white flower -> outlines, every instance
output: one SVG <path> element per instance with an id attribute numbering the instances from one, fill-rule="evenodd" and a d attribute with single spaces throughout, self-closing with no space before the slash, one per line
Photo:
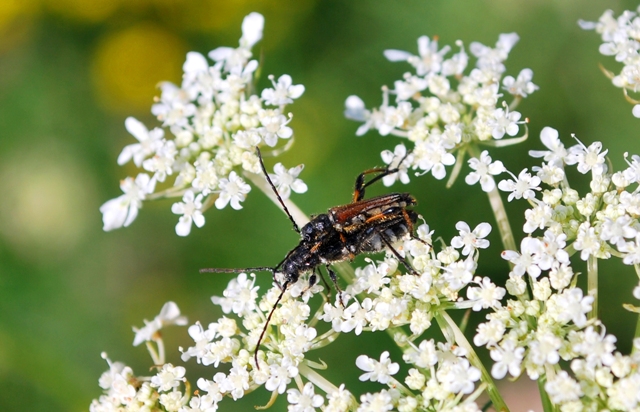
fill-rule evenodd
<path id="1" fill-rule="evenodd" d="M 282 351 L 284 354 L 296 359 L 303 356 L 304 353 L 308 351 L 317 335 L 316 329 L 305 324 L 298 324 L 297 326 L 293 325 L 282 325 L 282 332 L 285 338 L 282 345 Z"/>
<path id="2" fill-rule="evenodd" d="M 521 114 L 515 111 L 511 112 L 507 109 L 497 108 L 488 120 L 488 124 L 492 129 L 492 135 L 494 139 L 502 139 L 506 132 L 510 136 L 515 136 L 519 131 L 519 124 L 524 122 L 519 122 Z"/>
<path id="3" fill-rule="evenodd" d="M 603 240 L 609 241 L 610 243 L 618 246 L 619 249 L 625 242 L 623 238 L 635 238 L 637 234 L 637 230 L 632 226 L 634 223 L 632 219 L 627 214 L 619 217 L 615 220 L 605 217 L 603 224 L 602 222 L 600 237 Z"/>
<path id="4" fill-rule="evenodd" d="M 393 408 L 393 399 L 391 395 L 387 390 L 383 389 L 378 393 L 373 393 L 375 394 L 368 393 L 361 395 L 360 399 L 361 403 L 356 412 L 380 412 L 391 411 Z"/>
<path id="5" fill-rule="evenodd" d="M 402 144 L 400 144 L 395 147 L 394 152 L 387 150 L 381 152 L 381 157 L 383 161 L 387 166 L 388 169 L 398 169 L 398 171 L 387 175 L 382 178 L 384 186 L 391 186 L 398 179 L 404 184 L 409 183 L 408 168 L 412 161 L 412 156 L 407 156 L 406 147 Z"/>
<path id="6" fill-rule="evenodd" d="M 603 174 L 606 169 L 605 159 L 608 149 L 601 153 L 602 147 L 602 142 L 594 142 L 588 148 L 576 138 L 579 144 L 572 146 L 569 150 L 569 154 L 566 159 L 566 163 L 570 165 L 578 163 L 578 172 L 585 174 L 590 171 L 597 175 Z"/>
<path id="7" fill-rule="evenodd" d="M 582 260 L 586 261 L 590 255 L 600 256 L 601 243 L 600 238 L 596 232 L 595 228 L 590 226 L 589 222 L 583 222 L 579 227 L 577 237 L 572 246 L 578 251 L 581 251 L 580 256 Z"/>
<path id="8" fill-rule="evenodd" d="M 118 228 L 129 226 L 136 218 L 139 210 L 142 206 L 142 201 L 145 199 L 147 194 L 153 193 L 156 181 L 145 173 L 140 173 L 135 179 L 128 177 L 120 182 L 120 187 L 124 194 L 117 198 L 105 202 L 99 209 L 103 215 L 103 230 L 108 231 Z"/>
<path id="9" fill-rule="evenodd" d="M 477 329 L 477 333 L 474 337 L 474 345 L 481 346 L 486 345 L 495 346 L 502 338 L 506 330 L 506 326 L 504 322 L 496 318 L 492 318 L 489 322 L 481 323 Z"/>
<path id="10" fill-rule="evenodd" d="M 213 161 L 203 162 L 198 161 L 195 163 L 196 169 L 195 167 L 196 176 L 192 182 L 192 187 L 206 196 L 217 188 L 218 182 L 218 176 Z"/>
<path id="11" fill-rule="evenodd" d="M 180 315 L 180 310 L 175 302 L 170 301 L 164 304 L 159 314 L 150 322 L 144 319 L 145 326 L 139 329 L 134 327 L 133 329 L 136 334 L 133 345 L 137 346 L 143 342 L 153 340 L 156 333 L 165 326 L 174 325 L 182 326 L 187 324 L 187 318 Z"/>
<path id="12" fill-rule="evenodd" d="M 559 134 L 557 130 L 550 127 L 544 127 L 540 134 L 541 142 L 550 150 L 546 151 L 537 151 L 533 150 L 529 151 L 529 155 L 536 158 L 544 158 L 545 161 L 560 167 L 563 165 L 568 154 L 567 150 L 559 139 Z"/>
<path id="13" fill-rule="evenodd" d="M 184 407 L 179 410 L 179 412 L 216 412 L 218 409 L 217 401 L 215 401 L 212 397 L 208 396 L 202 396 L 198 395 L 192 397 L 189 401 L 189 407 Z"/>
<path id="14" fill-rule="evenodd" d="M 283 199 L 288 199 L 292 190 L 297 193 L 305 193 L 309 187 L 300 179 L 298 177 L 305 165 L 299 165 L 287 170 L 281 163 L 277 163 L 274 167 L 275 174 L 269 174 L 270 177 L 278 192 Z"/>
<path id="15" fill-rule="evenodd" d="M 435 179 L 442 180 L 446 175 L 446 171 L 445 166 L 450 166 L 454 164 L 456 160 L 454 155 L 448 152 L 443 146 L 440 141 L 436 144 L 424 141 L 417 143 L 414 152 L 415 160 L 415 164 L 426 173 L 430 171 Z"/>
<path id="16" fill-rule="evenodd" d="M 189 348 L 185 350 L 181 350 L 182 353 L 181 358 L 185 362 L 192 357 L 196 357 L 199 363 L 206 354 L 208 344 L 216 337 L 216 331 L 210 327 L 205 331 L 199 322 L 197 322 L 188 328 L 188 333 L 195 342 L 195 346 Z"/>
<path id="17" fill-rule="evenodd" d="M 493 360 L 496 361 L 491 370 L 491 375 L 497 379 L 505 378 L 507 370 L 512 377 L 517 378 L 521 372 L 521 365 L 525 349 L 517 346 L 515 341 L 511 339 L 505 339 L 501 344 L 490 351 L 490 355 Z"/>
<path id="18" fill-rule="evenodd" d="M 274 80 L 274 76 L 269 76 L 270 79 L 275 89 L 268 88 L 263 90 L 261 96 L 267 105 L 280 106 L 293 103 L 293 99 L 299 98 L 303 93 L 306 88 L 302 85 L 293 85 L 291 77 L 287 74 L 280 76 L 276 84 Z"/>
<path id="19" fill-rule="evenodd" d="M 123 165 L 133 158 L 134 164 L 140 168 L 144 159 L 155 153 L 159 147 L 164 136 L 164 130 L 156 128 L 150 131 L 139 121 L 132 117 L 128 117 L 125 121 L 125 127 L 140 143 L 125 146 L 122 151 L 117 160 L 119 165 Z"/>
<path id="20" fill-rule="evenodd" d="M 219 47 L 213 50 L 208 54 L 211 59 L 217 62 L 224 62 L 225 71 L 237 73 L 246 65 L 251 55 L 250 49 L 263 37 L 264 18 L 260 13 L 253 12 L 245 17 L 242 24 L 242 36 L 239 41 L 240 47 L 236 49 L 228 47 Z"/>
<path id="21" fill-rule="evenodd" d="M 583 296 L 583 291 L 579 288 L 569 288 L 571 289 L 566 289 L 559 295 L 557 295 L 557 305 L 561 309 L 558 314 L 558 321 L 563 322 L 573 321 L 574 324 L 579 327 L 585 327 L 587 320 L 586 314 L 592 310 L 592 304 L 594 300 L 593 296 Z"/>
<path id="22" fill-rule="evenodd" d="M 284 357 L 281 362 L 269 365 L 269 376 L 265 384 L 266 389 L 272 392 L 276 391 L 281 394 L 284 392 L 291 379 L 298 375 L 298 369 L 289 357 Z"/>
<path id="23" fill-rule="evenodd" d="M 171 209 L 174 214 L 183 215 L 179 218 L 179 222 L 176 226 L 176 233 L 180 236 L 186 236 L 190 233 L 192 222 L 198 227 L 202 227 L 205 223 L 205 219 L 202 213 L 202 201 L 203 195 L 199 193 L 196 197 L 190 189 L 183 195 L 183 202 L 174 203 Z"/>
<path id="24" fill-rule="evenodd" d="M 213 296 L 211 299 L 214 304 L 221 306 L 222 310 L 225 314 L 232 312 L 240 316 L 248 315 L 256 309 L 256 300 L 258 296 L 257 292 L 260 286 L 254 286 L 256 276 L 252 274 L 250 279 L 246 273 L 240 273 L 237 277 L 231 280 L 223 292 L 223 297 Z"/>
<path id="25" fill-rule="evenodd" d="M 158 147 L 154 156 L 143 161 L 142 164 L 143 168 L 148 171 L 154 173 L 154 178 L 160 182 L 164 182 L 167 176 L 173 174 L 176 161 L 176 157 L 178 154 L 174 140 L 164 140 L 158 143 Z"/>
<path id="26" fill-rule="evenodd" d="M 473 392 L 475 387 L 474 383 L 480 379 L 481 374 L 479 370 L 471 365 L 467 360 L 462 358 L 457 360 L 456 362 L 447 362 L 439 368 L 436 375 L 446 391 L 456 394 L 458 393 L 469 394 Z"/>
<path id="27" fill-rule="evenodd" d="M 538 89 L 538 86 L 531 81 L 533 76 L 533 71 L 527 68 L 522 70 L 518 75 L 517 79 L 515 79 L 511 76 L 507 76 L 503 79 L 503 83 L 504 89 L 508 91 L 511 94 L 517 96 L 526 97 Z"/>
<path id="28" fill-rule="evenodd" d="M 525 272 L 534 278 L 537 278 L 542 271 L 538 265 L 539 257 L 543 250 L 542 242 L 536 238 L 526 237 L 522 239 L 520 248 L 521 254 L 514 251 L 507 250 L 502 252 L 502 258 L 514 264 L 512 271 L 516 276 L 523 276 Z"/>
<path id="29" fill-rule="evenodd" d="M 155 376 L 151 377 L 151 386 L 159 389 L 157 390 L 163 392 L 176 388 L 187 379 L 184 376 L 186 372 L 185 368 L 181 366 L 174 367 L 172 364 L 164 364 Z"/>
<path id="30" fill-rule="evenodd" d="M 289 403 L 288 411 L 293 412 L 312 412 L 324 404 L 323 396 L 315 394 L 314 390 L 314 386 L 311 382 L 307 382 L 303 388 L 302 393 L 296 389 L 291 389 L 287 390 L 287 400 Z"/>
<path id="31" fill-rule="evenodd" d="M 460 234 L 452 239 L 451 244 L 454 247 L 458 249 L 463 248 L 462 255 L 467 256 L 469 255 L 478 249 L 486 249 L 489 245 L 489 241 L 484 238 L 490 234 L 492 228 L 490 224 L 485 222 L 479 224 L 472 232 L 467 223 L 460 221 L 455 226 Z"/>
<path id="32" fill-rule="evenodd" d="M 545 364 L 552 365 L 557 364 L 560 358 L 558 351 L 562 345 L 562 339 L 550 332 L 540 332 L 530 344 L 530 352 L 528 356 L 532 363 L 539 366 L 544 366 Z"/>
<path id="33" fill-rule="evenodd" d="M 259 129 L 259 131 L 264 141 L 267 145 L 272 147 L 276 145 L 278 138 L 287 139 L 293 135 L 293 130 L 286 125 L 291 121 L 291 118 L 288 119 L 277 111 L 262 111 L 260 117 L 260 121 L 263 127 Z"/>
<path id="34" fill-rule="evenodd" d="M 394 82 L 394 91 L 396 94 L 396 101 L 400 101 L 407 100 L 414 96 L 418 93 L 424 90 L 428 87 L 429 82 L 425 79 L 421 77 L 417 76 L 412 76 L 407 72 L 404 77 L 404 81 L 399 80 Z"/>
<path id="35" fill-rule="evenodd" d="M 221 209 L 225 207 L 229 202 L 232 208 L 238 210 L 243 208 L 240 202 L 244 201 L 247 193 L 251 190 L 251 187 L 245 183 L 243 179 L 239 177 L 235 171 L 231 171 L 228 179 L 222 177 L 219 182 L 219 187 L 221 192 L 215 203 L 216 208 Z"/>
<path id="36" fill-rule="evenodd" d="M 327 393 L 327 404 L 324 409 L 324 412 L 341 412 L 349 410 L 349 409 L 353 402 L 353 397 L 349 391 L 345 389 L 345 385 L 341 384 L 339 388 L 331 393 Z"/>
<path id="37" fill-rule="evenodd" d="M 423 76 L 429 73 L 438 73 L 441 69 L 444 55 L 450 50 L 450 46 L 445 46 L 439 52 L 437 39 L 431 40 L 426 36 L 422 36 L 418 38 L 418 48 L 419 56 L 415 56 L 407 52 L 393 49 L 383 51 L 384 55 L 388 60 L 393 62 L 398 61 L 406 61 L 415 67 L 417 75 Z"/>
<path id="38" fill-rule="evenodd" d="M 477 284 L 481 287 L 471 287 L 467 289 L 467 298 L 475 304 L 471 307 L 474 311 L 478 311 L 492 307 L 495 308 L 500 307 L 500 301 L 504 296 L 506 292 L 504 288 L 496 286 L 488 277 L 485 277 Z"/>
<path id="39" fill-rule="evenodd" d="M 372 310 L 373 302 L 371 298 L 365 298 L 361 304 L 356 301 L 346 308 L 343 312 L 343 317 L 344 321 L 340 324 L 342 333 L 347 333 L 355 330 L 355 335 L 360 335 L 363 329 L 367 324 L 367 314 Z"/>
<path id="40" fill-rule="evenodd" d="M 399 370 L 399 364 L 391 362 L 389 358 L 389 352 L 387 350 L 381 354 L 380 361 L 378 361 L 365 355 L 360 355 L 356 360 L 356 366 L 360 369 L 366 372 L 359 377 L 360 382 L 368 380 L 385 384 L 389 382 L 392 375 L 396 374 Z"/>
<path id="41" fill-rule="evenodd" d="M 472 157 L 468 161 L 470 168 L 475 170 L 466 176 L 465 181 L 467 184 L 472 185 L 479 181 L 481 186 L 482 190 L 488 193 L 493 190 L 495 186 L 495 182 L 492 176 L 502 173 L 506 170 L 502 162 L 498 160 L 492 163 L 492 160 L 488 153 L 485 149 L 481 154 L 480 159 Z"/>
<path id="42" fill-rule="evenodd" d="M 245 391 L 250 388 L 249 373 L 246 365 L 234 365 L 229 372 L 225 379 L 221 380 L 220 386 L 222 391 L 231 394 L 233 399 L 236 400 L 244 396 Z"/>
<path id="43" fill-rule="evenodd" d="M 531 199 L 535 198 L 535 194 L 534 190 L 540 190 L 540 185 L 541 181 L 539 177 L 533 176 L 527 172 L 527 169 L 523 169 L 517 177 L 510 172 L 507 172 L 512 176 L 514 180 L 503 180 L 499 182 L 498 187 L 501 190 L 507 192 L 511 192 L 508 197 L 508 201 L 512 201 L 514 199 L 518 199 L 522 198 L 527 199 Z"/>
<path id="44" fill-rule="evenodd" d="M 583 395 L 580 384 L 570 377 L 568 373 L 562 370 L 554 376 L 549 378 L 549 380 L 544 387 L 550 398 L 554 404 L 560 404 L 566 402 L 577 400 Z"/>
<path id="45" fill-rule="evenodd" d="M 430 368 L 436 365 L 438 361 L 438 354 L 436 348 L 435 341 L 432 339 L 428 340 L 423 340 L 417 348 L 413 345 L 407 350 L 403 356 L 403 360 L 409 364 L 413 364 L 421 368 Z"/>
<path id="46" fill-rule="evenodd" d="M 358 96 L 352 95 L 346 99 L 345 104 L 345 110 L 344 114 L 346 118 L 357 121 L 366 122 L 358 128 L 356 132 L 356 136 L 361 136 L 367 132 L 371 126 L 373 122 L 371 119 L 371 112 L 365 108 L 364 102 Z"/>
<path id="47" fill-rule="evenodd" d="M 614 357 L 613 352 L 616 348 L 615 343 L 617 339 L 614 335 L 607 335 L 603 325 L 599 334 L 593 326 L 589 326 L 582 332 L 583 336 L 573 346 L 573 350 L 584 357 L 588 366 L 592 368 L 606 366 L 611 366 L 614 362 Z"/>
<path id="48" fill-rule="evenodd" d="M 467 285 L 472 280 L 477 264 L 471 256 L 464 260 L 455 261 L 444 268 L 443 278 L 451 290 L 458 291 Z"/>
<path id="49" fill-rule="evenodd" d="M 532 167 L 532 171 L 536 172 L 537 176 L 541 179 L 541 181 L 549 185 L 554 186 L 563 181 L 565 177 L 564 169 L 560 167 L 553 163 L 543 163 L 542 166 L 536 166 Z"/>

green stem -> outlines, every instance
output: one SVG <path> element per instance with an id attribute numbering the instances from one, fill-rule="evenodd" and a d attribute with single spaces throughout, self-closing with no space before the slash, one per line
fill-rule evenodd
<path id="1" fill-rule="evenodd" d="M 477 355 L 473 347 L 469 342 L 453 320 L 445 311 L 439 311 L 435 313 L 435 318 L 444 334 L 452 336 L 456 344 L 467 350 L 467 358 L 473 366 L 480 370 L 481 374 L 481 379 L 487 386 L 487 392 L 496 411 L 503 412 L 509 410 L 495 383 Z"/>
<path id="2" fill-rule="evenodd" d="M 547 412 L 551 412 L 555 410 L 555 409 L 544 387 L 546 383 L 546 376 L 542 374 L 537 381 L 541 400 L 543 408 L 543 411 Z"/>
<path id="3" fill-rule="evenodd" d="M 588 260 L 587 264 L 588 282 L 588 287 L 587 291 L 594 299 L 591 310 L 588 315 L 589 320 L 593 319 L 597 319 L 598 315 L 598 260 L 595 256 L 591 255 Z"/>
<path id="4" fill-rule="evenodd" d="M 309 367 L 305 362 L 301 362 L 298 366 L 299 373 L 315 385 L 321 389 L 328 394 L 338 391 L 337 387 L 321 375 L 314 370 Z"/>

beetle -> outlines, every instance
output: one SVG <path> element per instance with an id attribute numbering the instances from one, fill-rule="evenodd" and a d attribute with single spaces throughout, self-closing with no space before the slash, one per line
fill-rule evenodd
<path id="1" fill-rule="evenodd" d="M 255 348 L 254 359 L 258 369 L 258 350 L 273 314 L 287 289 L 306 273 L 311 273 L 309 280 L 309 287 L 315 285 L 318 275 L 326 283 L 319 270 L 320 266 L 324 266 L 339 294 L 339 298 L 342 305 L 341 293 L 335 272 L 330 268 L 331 264 L 352 259 L 361 254 L 378 252 L 384 249 L 389 249 L 412 274 L 417 275 L 415 271 L 391 244 L 408 234 L 413 236 L 414 227 L 419 215 L 409 208 L 417 203 L 415 198 L 408 193 L 392 193 L 364 199 L 365 189 L 370 185 L 386 176 L 397 172 L 399 168 L 375 168 L 364 171 L 356 179 L 352 203 L 330 208 L 326 213 L 313 216 L 310 221 L 301 228 L 296 223 L 266 171 L 260 150 L 256 148 L 261 167 L 266 179 L 291 222 L 301 238 L 297 246 L 287 253 L 283 260 L 274 267 L 227 268 L 211 268 L 201 269 L 200 273 L 238 273 L 256 271 L 268 271 L 272 273 L 275 283 L 282 290 L 268 316 Z M 283 283 L 278 282 L 276 273 L 282 273 Z M 366 175 L 377 174 L 371 180 L 365 181 Z"/>

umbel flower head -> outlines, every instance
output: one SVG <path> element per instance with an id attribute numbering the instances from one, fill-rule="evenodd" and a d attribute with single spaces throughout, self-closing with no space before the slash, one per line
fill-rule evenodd
<path id="1" fill-rule="evenodd" d="M 629 96 L 628 92 L 635 93 L 640 92 L 640 39 L 638 35 L 638 25 L 640 21 L 638 15 L 640 5 L 636 11 L 625 11 L 615 19 L 613 10 L 606 10 L 597 22 L 579 21 L 580 27 L 586 30 L 594 30 L 600 35 L 603 42 L 599 48 L 601 54 L 607 56 L 614 56 L 616 62 L 620 62 L 624 65 L 618 74 L 602 68 L 605 75 L 611 79 L 613 85 L 622 89 L 626 99 L 634 105 L 632 112 L 633 116 L 640 118 L 640 101 Z"/>
<path id="2" fill-rule="evenodd" d="M 356 130 L 356 135 L 360 136 L 375 128 L 381 136 L 393 135 L 410 140 L 411 152 L 398 167 L 401 181 L 408 184 L 407 169 L 418 170 L 417 174 L 431 173 L 434 178 L 441 180 L 447 176 L 446 167 L 454 166 L 448 185 L 453 184 L 460 170 L 466 153 L 471 153 L 470 165 L 474 170 L 466 180 L 468 184 L 480 183 L 484 191 L 492 191 L 495 185 L 492 176 L 504 171 L 501 162 L 492 163 L 488 153 L 477 150 L 478 145 L 498 147 L 517 143 L 527 138 L 526 130 L 523 136 L 511 139 L 503 138 L 517 136 L 526 120 L 521 120 L 521 114 L 513 110 L 520 100 L 539 88 L 532 82 L 533 72 L 529 69 L 523 69 L 516 78 L 509 76 L 503 77 L 506 70 L 504 62 L 519 39 L 517 33 L 501 34 L 494 48 L 475 42 L 471 43 L 469 50 L 476 59 L 476 66 L 465 75 L 470 58 L 461 41 L 456 42 L 460 49 L 457 53 L 447 58 L 451 48 L 447 46 L 439 49 L 437 38 L 429 39 L 426 35 L 418 38 L 418 55 L 398 50 L 385 50 L 384 55 L 390 62 L 408 62 L 415 72 L 406 72 L 401 80 L 394 81 L 394 88 L 383 87 L 382 106 L 368 110 L 361 99 L 354 95 L 347 97 L 345 104 L 345 117 L 364 123 Z M 503 100 L 504 91 L 514 99 L 509 105 Z M 395 153 L 407 151 L 403 144 L 396 147 Z M 385 185 L 391 185 L 395 179 L 390 177 L 384 180 Z M 384 151 L 382 157 L 386 164 L 390 152 Z M 391 96 L 395 96 L 395 106 L 391 100 Z"/>
<path id="3" fill-rule="evenodd" d="M 237 48 L 219 47 L 208 54 L 209 59 L 197 52 L 189 52 L 183 67 L 183 80 L 180 86 L 167 82 L 160 83 L 161 94 L 151 109 L 162 125 L 150 130 L 136 118 L 128 117 L 125 122 L 126 130 L 138 141 L 124 147 L 117 160 L 120 166 L 131 162 L 143 170 L 135 177 L 126 177 L 120 185 L 124 194 L 103 204 L 100 209 L 103 215 L 104 231 L 131 225 L 145 201 L 164 197 L 182 199 L 172 205 L 171 211 L 180 216 L 175 230 L 179 236 L 188 236 L 193 224 L 201 228 L 205 223 L 204 211 L 214 205 L 220 210 L 228 205 L 238 210 L 252 188 L 242 177 L 261 172 L 255 147 L 279 148 L 292 140 L 293 132 L 289 125 L 292 116 L 283 110 L 304 93 L 304 85 L 294 85 L 289 75 L 282 75 L 277 81 L 271 76 L 273 87 L 257 92 L 255 88 L 257 61 L 252 59 L 252 48 L 262 37 L 264 17 L 257 13 L 251 13 L 243 20 L 241 37 Z M 306 192 L 307 186 L 297 177 L 304 166 L 288 169 L 278 162 L 275 169 L 281 196 L 286 199 L 292 190 L 298 193 Z"/>

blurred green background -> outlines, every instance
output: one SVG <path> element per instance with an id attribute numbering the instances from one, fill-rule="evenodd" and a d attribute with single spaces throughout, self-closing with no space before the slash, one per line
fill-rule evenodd
<path id="1" fill-rule="evenodd" d="M 232 275 L 201 275 L 198 268 L 275 265 L 298 240 L 284 215 L 256 189 L 248 197 L 243 210 L 208 211 L 206 226 L 181 239 L 173 231 L 178 217 L 170 213 L 170 201 L 145 204 L 133 226 L 104 234 L 98 207 L 107 200 L 120 195 L 118 181 L 134 171 L 117 167 L 116 158 L 123 146 L 134 141 L 124 128 L 124 119 L 131 114 L 152 127 L 158 124 L 148 112 L 159 80 L 179 82 L 185 53 L 191 49 L 204 53 L 218 46 L 237 46 L 242 18 L 252 10 L 266 15 L 264 38 L 257 46 L 264 54 L 264 74 L 290 74 L 307 92 L 291 107 L 296 144 L 280 159 L 285 165 L 306 164 L 302 177 L 310 187 L 307 194 L 292 197 L 306 213 L 317 213 L 350 200 L 354 177 L 361 171 L 381 163 L 378 153 L 399 143 L 394 137 L 354 136 L 358 125 L 343 118 L 343 102 L 350 93 L 360 95 L 369 107 L 380 104 L 380 87 L 400 78 L 410 66 L 386 61 L 381 54 L 388 47 L 416 52 L 419 35 L 439 36 L 441 45 L 477 41 L 493 46 L 500 33 L 517 32 L 521 38 L 507 62 L 508 74 L 517 75 L 522 68 L 531 67 L 538 90 L 517 108 L 530 121 L 531 139 L 522 145 L 490 152 L 514 172 L 534 164 L 526 155 L 527 149 L 540 147 L 539 132 L 546 125 L 557 128 L 566 144 L 573 144 L 569 137 L 574 132 L 585 143 L 602 139 L 616 168 L 624 167 L 623 152 L 640 153 L 639 120 L 632 117 L 631 106 L 600 72 L 598 62 L 617 72 L 618 64 L 598 54 L 599 36 L 579 29 L 577 19 L 595 20 L 609 7 L 617 13 L 637 7 L 637 2 L 565 0 L 334 1 L 306 0 L 273 1 L 139 0 L 0 0 L 0 411 L 81 411 L 101 393 L 96 381 L 107 366 L 100 352 L 131 365 L 138 374 L 146 373 L 151 361 L 143 347 L 132 348 L 132 326 L 143 326 L 143 318 L 152 319 L 167 300 L 174 300 L 191 321 L 211 322 L 221 315 L 208 298 L 222 292 Z M 470 188 L 460 179 L 452 190 L 445 190 L 444 183 L 425 176 L 400 189 L 412 192 L 420 202 L 417 208 L 439 235 L 450 240 L 457 220 L 493 222 L 486 198 L 477 186 Z M 609 332 L 619 336 L 619 349 L 628 351 L 636 320 L 619 306 L 632 300 L 631 289 L 638 282 L 632 270 L 616 262 L 602 262 L 601 267 L 601 311 Z M 386 333 L 345 336 L 317 355 L 331 365 L 324 375 L 336 383 L 344 381 L 356 392 L 378 387 L 357 383 L 358 371 L 350 367 L 361 352 L 376 357 L 390 344 Z M 497 233 L 493 233 L 491 250 L 482 254 L 479 273 L 504 280 L 509 267 L 498 257 L 501 250 Z M 179 362 L 178 345 L 190 346 L 185 327 L 165 330 L 169 361 Z M 247 410 L 268 400 L 265 390 L 238 403 L 223 401 L 220 410 Z M 523 204 L 509 206 L 515 231 L 523 225 Z M 215 371 L 197 368 L 193 360 L 186 367 L 211 378 Z M 265 287 L 272 281 L 266 273 L 258 281 Z M 273 410 L 284 410 L 284 395 Z M 375 186 L 370 194 L 391 190 Z"/>

